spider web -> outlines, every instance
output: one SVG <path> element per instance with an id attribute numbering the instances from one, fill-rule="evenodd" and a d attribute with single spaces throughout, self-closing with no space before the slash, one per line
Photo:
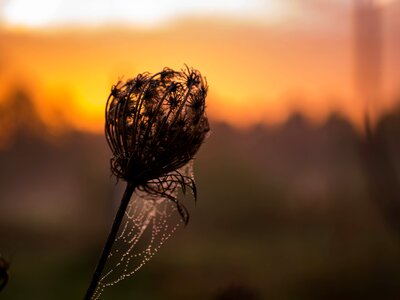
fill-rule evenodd
<path id="1" fill-rule="evenodd" d="M 110 254 L 104 271 L 92 298 L 94 300 L 99 299 L 104 290 L 108 287 L 112 286 L 133 275 L 147 263 L 159 250 L 162 246 L 184 222 L 179 214 L 176 203 L 167 197 L 157 196 L 149 193 L 143 190 L 136 189 L 132 198 L 129 203 L 122 223 Z M 178 193 L 181 188 L 177 183 L 164 183 L 168 188 L 169 196 L 177 197 Z M 191 162 L 179 170 L 183 174 L 193 180 L 193 162 Z"/>

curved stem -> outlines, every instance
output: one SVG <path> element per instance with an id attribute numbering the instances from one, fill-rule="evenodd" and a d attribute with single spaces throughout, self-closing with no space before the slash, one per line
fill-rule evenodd
<path id="1" fill-rule="evenodd" d="M 95 270 L 93 274 L 92 279 L 85 296 L 83 300 L 91 300 L 95 292 L 99 282 L 106 263 L 118 232 L 122 221 L 125 214 L 126 209 L 130 201 L 130 199 L 136 187 L 136 185 L 132 183 L 128 183 L 121 201 L 121 203 L 114 220 L 111 230 L 109 234 Z"/>

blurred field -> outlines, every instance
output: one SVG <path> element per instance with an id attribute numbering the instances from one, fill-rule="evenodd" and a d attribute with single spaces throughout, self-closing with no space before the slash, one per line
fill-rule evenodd
<path id="1" fill-rule="evenodd" d="M 385 190 L 389 196 L 398 195 L 400 167 L 400 110 L 383 117 L 373 129 L 373 137 L 379 137 L 379 147 L 393 172 L 388 175 L 385 167 L 380 174 L 370 175 L 371 156 L 365 155 L 371 147 L 363 133 L 356 131 L 347 120 L 334 113 L 322 126 L 312 125 L 299 114 L 292 115 L 284 125 L 277 127 L 255 127 L 241 132 L 225 124 L 213 122 L 211 135 L 197 157 L 195 167 L 199 193 L 198 204 L 186 203 L 192 213 L 189 226 L 178 232 L 144 268 L 133 277 L 106 291 L 103 299 L 145 299 L 152 300 L 175 299 L 224 299 L 221 295 L 238 290 L 246 291 L 256 299 L 399 299 L 400 291 L 400 213 L 395 202 L 388 206 L 383 198 L 376 197 L 375 180 L 389 177 L 396 183 Z M 115 211 L 123 185 L 110 176 L 109 165 L 110 154 L 103 136 L 69 130 L 59 135 L 50 134 L 37 116 L 28 96 L 18 92 L 12 100 L 0 110 L 0 116 L 18 119 L 12 127 L 13 135 L 0 150 L 0 252 L 11 262 L 9 283 L 1 294 L 1 299 L 78 299 L 83 296 Z"/>

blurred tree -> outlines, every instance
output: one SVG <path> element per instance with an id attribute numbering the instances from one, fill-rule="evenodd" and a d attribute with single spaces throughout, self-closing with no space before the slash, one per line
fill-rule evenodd
<path id="1" fill-rule="evenodd" d="M 394 162 L 388 153 L 387 141 L 385 139 L 385 126 L 378 126 L 373 130 L 368 114 L 365 119 L 365 139 L 361 141 L 361 155 L 364 161 L 364 165 L 369 191 L 379 210 L 380 209 L 386 221 L 396 232 L 400 234 L 400 182 L 396 171 Z M 380 124 L 381 124 L 386 121 L 381 121 Z"/>
<path id="2" fill-rule="evenodd" d="M 34 136 L 37 137 L 43 136 L 43 133 L 46 128 L 41 119 L 28 93 L 23 88 L 15 88 L 7 98 L 5 101 L 0 102 L 0 126 L 2 129 L 0 132 L 0 146 L 4 146 L 11 142 L 15 138 L 19 138 L 23 139 Z"/>

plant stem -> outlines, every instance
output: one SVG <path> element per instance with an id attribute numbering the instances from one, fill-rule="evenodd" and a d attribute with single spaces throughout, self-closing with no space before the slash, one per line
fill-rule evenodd
<path id="1" fill-rule="evenodd" d="M 105 244 L 104 248 L 102 252 L 95 270 L 93 274 L 92 279 L 85 296 L 83 300 L 91 300 L 100 280 L 101 276 L 110 253 L 122 221 L 125 214 L 126 209 L 130 201 L 130 199 L 136 187 L 136 185 L 132 183 L 128 183 L 121 201 L 120 206 L 116 214 L 112 227 Z"/>

